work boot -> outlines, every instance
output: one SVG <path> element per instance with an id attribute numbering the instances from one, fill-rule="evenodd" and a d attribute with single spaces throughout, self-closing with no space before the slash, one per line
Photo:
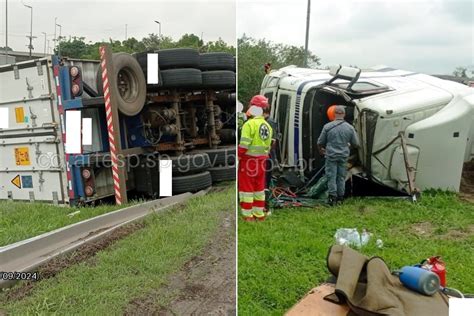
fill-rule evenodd
<path id="1" fill-rule="evenodd" d="M 336 204 L 341 205 L 343 204 L 344 200 L 344 196 L 338 196 L 336 200 Z"/>
<path id="2" fill-rule="evenodd" d="M 253 222 L 255 221 L 255 217 L 251 216 L 244 216 L 242 219 L 247 222 Z"/>
<path id="3" fill-rule="evenodd" d="M 335 196 L 329 195 L 328 198 L 328 205 L 331 206 L 335 206 L 337 202 L 337 197 Z"/>
<path id="4" fill-rule="evenodd" d="M 256 220 L 259 221 L 265 221 L 266 220 L 266 216 L 262 216 L 260 217 L 256 217 Z"/>

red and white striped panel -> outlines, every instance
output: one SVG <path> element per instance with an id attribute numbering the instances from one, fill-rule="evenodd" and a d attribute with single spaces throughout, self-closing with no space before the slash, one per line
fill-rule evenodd
<path id="1" fill-rule="evenodd" d="M 59 77 L 59 65 L 54 65 L 53 72 L 55 81 L 57 97 L 57 103 L 58 111 L 60 116 L 60 120 L 63 144 L 66 144 L 66 140 L 65 117 L 65 112 L 64 107 L 62 101 L 62 97 L 60 84 Z M 74 193 L 72 185 L 72 175 L 69 160 L 70 155 L 67 153 L 65 153 L 66 168 L 67 172 L 66 171 L 67 176 L 68 188 L 68 195 L 70 200 L 74 199 Z"/>
<path id="2" fill-rule="evenodd" d="M 101 59 L 102 78 L 105 104 L 107 124 L 109 142 L 111 158 L 112 162 L 112 170 L 116 203 L 121 206 L 122 200 L 120 184 L 118 168 L 118 162 L 116 146 L 116 141 L 114 137 L 113 117 L 112 113 L 112 109 L 110 99 L 110 90 L 108 77 L 106 65 L 107 61 L 105 57 L 105 49 L 102 45 L 99 50 Z"/>

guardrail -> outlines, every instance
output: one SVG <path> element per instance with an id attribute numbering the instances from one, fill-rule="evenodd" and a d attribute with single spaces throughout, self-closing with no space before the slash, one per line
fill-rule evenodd
<path id="1" fill-rule="evenodd" d="M 5 272 L 30 272 L 51 260 L 59 255 L 70 252 L 87 243 L 101 239 L 120 227 L 140 219 L 154 212 L 161 212 L 173 206 L 177 205 L 186 201 L 193 197 L 204 195 L 209 189 L 194 194 L 186 193 L 166 198 L 151 201 L 129 207 L 105 214 L 89 219 L 34 237 L 8 245 L 0 248 L 0 271 Z M 8 280 L 0 280 L 0 288 L 9 287 L 13 285 L 16 281 Z"/>

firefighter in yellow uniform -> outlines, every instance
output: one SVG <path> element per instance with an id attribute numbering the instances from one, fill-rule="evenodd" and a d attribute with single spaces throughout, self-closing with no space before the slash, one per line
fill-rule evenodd
<path id="1" fill-rule="evenodd" d="M 264 210 L 265 206 L 265 192 L 266 176 L 265 178 L 266 165 L 272 141 L 272 129 L 263 116 L 263 108 L 269 106 L 267 98 L 261 95 L 257 95 L 252 98 L 247 116 L 252 117 L 243 124 L 238 150 L 239 162 L 238 178 L 239 192 L 239 198 L 243 219 L 247 221 L 264 220 L 265 216 Z"/>

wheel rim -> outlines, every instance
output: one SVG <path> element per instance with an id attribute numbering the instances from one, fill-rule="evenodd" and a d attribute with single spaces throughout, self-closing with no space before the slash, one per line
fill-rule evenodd
<path id="1" fill-rule="evenodd" d="M 117 76 L 117 85 L 119 93 L 122 99 L 126 102 L 133 102 L 137 99 L 138 95 L 138 80 L 132 71 L 127 67 L 120 69 Z"/>

